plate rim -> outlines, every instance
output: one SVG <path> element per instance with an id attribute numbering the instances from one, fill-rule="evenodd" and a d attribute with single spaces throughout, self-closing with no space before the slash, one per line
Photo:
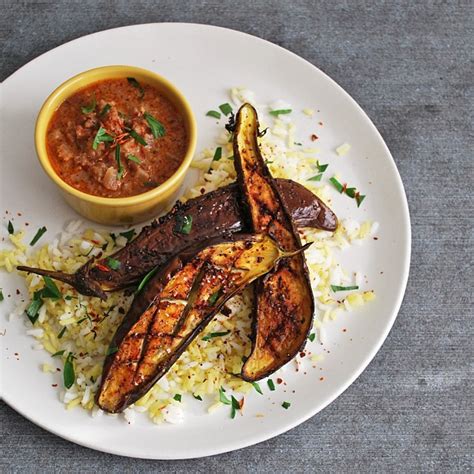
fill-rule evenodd
<path id="1" fill-rule="evenodd" d="M 138 29 L 144 26 L 163 27 L 169 26 L 186 27 L 199 27 L 212 30 L 221 30 L 248 37 L 265 43 L 266 47 L 281 50 L 285 54 L 289 54 L 296 60 L 314 69 L 325 80 L 335 86 L 339 94 L 345 96 L 356 109 L 378 139 L 389 160 L 396 183 L 397 190 L 401 192 L 403 199 L 401 203 L 404 227 L 403 238 L 403 243 L 406 247 L 406 253 L 403 263 L 403 272 L 400 285 L 397 292 L 394 305 L 389 312 L 389 317 L 381 335 L 358 367 L 325 402 L 294 420 L 285 424 L 281 427 L 272 429 L 271 433 L 257 434 L 231 446 L 225 445 L 216 449 L 212 447 L 202 454 L 177 456 L 128 454 L 122 450 L 116 450 L 112 447 L 100 447 L 82 440 L 78 441 L 74 436 L 60 431 L 34 419 L 15 407 L 13 401 L 7 399 L 4 393 L 0 394 L 3 401 L 16 412 L 34 424 L 47 431 L 68 441 L 93 450 L 120 456 L 142 459 L 167 460 L 194 459 L 226 453 L 252 446 L 280 435 L 293 429 L 311 418 L 331 404 L 355 382 L 372 361 L 386 340 L 395 322 L 401 307 L 407 287 L 410 269 L 412 245 L 411 232 L 411 222 L 407 196 L 397 165 L 383 137 L 369 116 L 349 93 L 336 81 L 314 64 L 293 52 L 279 45 L 258 36 L 230 28 L 207 24 L 190 22 L 150 22 L 105 29 L 78 37 L 53 48 L 35 57 L 19 68 L 2 81 L 2 85 L 13 79 L 16 74 L 50 53 L 84 39 L 117 30 Z"/>

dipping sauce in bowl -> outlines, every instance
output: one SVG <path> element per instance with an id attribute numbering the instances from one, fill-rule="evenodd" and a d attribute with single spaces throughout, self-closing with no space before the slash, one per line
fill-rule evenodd
<path id="1" fill-rule="evenodd" d="M 48 126 L 46 139 L 48 155 L 55 171 L 66 183 L 85 193 L 106 197 L 127 197 L 143 193 L 160 185 L 174 174 L 182 162 L 187 149 L 188 138 L 184 118 L 172 102 L 157 89 L 132 77 L 103 80 L 85 87 L 66 99 L 55 112 Z"/>

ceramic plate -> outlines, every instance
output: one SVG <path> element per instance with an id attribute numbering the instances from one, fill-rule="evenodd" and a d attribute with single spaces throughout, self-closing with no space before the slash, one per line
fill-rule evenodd
<path id="1" fill-rule="evenodd" d="M 380 222 L 377 239 L 351 248 L 340 257 L 347 268 L 361 271 L 367 276 L 368 286 L 376 291 L 377 299 L 352 313 L 344 313 L 326 325 L 325 350 L 329 352 L 319 368 L 304 375 L 293 371 L 286 376 L 287 387 L 246 398 L 245 415 L 232 420 L 225 409 L 208 415 L 204 407 L 192 408 L 184 423 L 155 425 L 144 416 L 129 426 L 122 419 L 106 416 L 96 419 L 80 409 L 66 411 L 48 377 L 38 369 L 42 363 L 51 360 L 47 354 L 34 350 L 20 318 L 9 322 L 8 316 L 15 298 L 7 298 L 1 304 L 2 396 L 9 405 L 36 424 L 62 437 L 82 445 L 119 455 L 159 459 L 193 458 L 230 451 L 257 443 L 289 430 L 319 412 L 345 390 L 365 368 L 385 340 L 399 309 L 407 281 L 410 252 L 410 225 L 407 203 L 401 179 L 387 146 L 368 117 L 349 95 L 317 68 L 291 52 L 258 38 L 227 29 L 193 24 L 148 24 L 115 29 L 80 38 L 48 52 L 21 68 L 2 84 L 1 149 L 0 157 L 2 237 L 6 237 L 6 224 L 12 215 L 18 227 L 29 221 L 28 238 L 41 226 L 47 225 L 49 237 L 63 229 L 64 223 L 78 217 L 64 202 L 37 162 L 34 149 L 33 133 L 36 116 L 44 100 L 53 89 L 68 78 L 86 69 L 111 64 L 135 65 L 158 72 L 176 84 L 188 98 L 196 114 L 199 132 L 198 150 L 213 143 L 220 130 L 205 112 L 228 100 L 229 87 L 245 86 L 255 92 L 258 103 L 269 103 L 278 98 L 291 103 L 303 131 L 308 119 L 300 111 L 307 106 L 319 111 L 314 119 L 324 123 L 319 129 L 321 154 L 347 182 L 354 183 L 368 195 L 360 209 L 348 197 L 336 195 L 331 205 L 340 218 L 354 216 L 357 220 L 372 219 Z M 2 272 L 0 286 L 6 296 L 24 288 L 19 276 Z M 352 144 L 350 153 L 342 158 L 334 153 L 335 148 L 345 142 Z M 292 402 L 288 411 L 281 408 L 283 399 Z M 190 174 L 186 186 L 196 177 Z"/>

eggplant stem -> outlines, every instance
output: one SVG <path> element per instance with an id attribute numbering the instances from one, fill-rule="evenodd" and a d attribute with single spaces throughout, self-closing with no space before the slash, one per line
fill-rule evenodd
<path id="1" fill-rule="evenodd" d="M 49 277 L 63 282 L 75 287 L 76 283 L 75 274 L 68 274 L 63 272 L 57 271 L 52 271 L 39 268 L 30 267 L 24 266 L 17 266 L 17 271 L 23 271 Z"/>

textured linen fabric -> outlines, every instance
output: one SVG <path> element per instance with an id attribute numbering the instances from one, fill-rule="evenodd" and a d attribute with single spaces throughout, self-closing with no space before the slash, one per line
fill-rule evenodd
<path id="1" fill-rule="evenodd" d="M 291 50 L 321 68 L 351 94 L 372 119 L 390 148 L 405 185 L 411 212 L 413 240 L 411 272 L 405 299 L 394 327 L 379 353 L 358 380 L 330 406 L 298 427 L 272 440 L 235 452 L 198 460 L 178 461 L 148 461 L 117 457 L 74 445 L 38 428 L 2 403 L 0 407 L 2 472 L 288 472 L 466 472 L 473 469 L 472 311 L 473 155 L 473 4 L 469 1 L 354 2 L 274 1 L 83 1 L 0 2 L 1 80 L 33 58 L 72 39 L 104 29 L 147 22 L 194 22 L 228 27 L 257 35 Z"/>

